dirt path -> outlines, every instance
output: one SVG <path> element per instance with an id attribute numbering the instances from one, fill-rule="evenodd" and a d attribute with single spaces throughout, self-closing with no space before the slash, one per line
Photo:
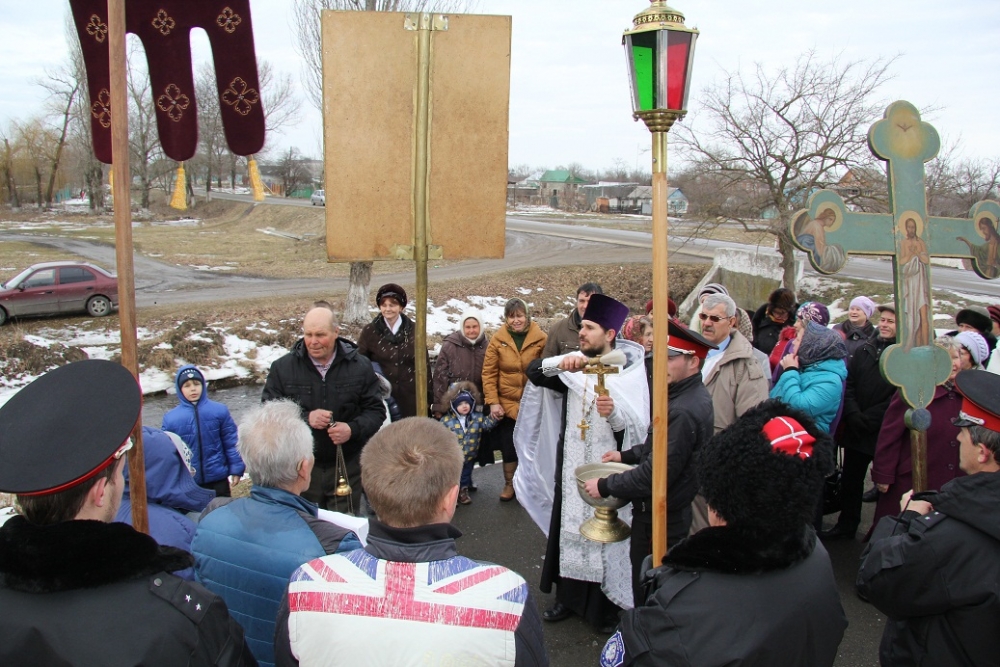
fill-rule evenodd
<path id="1" fill-rule="evenodd" d="M 136 306 L 174 305 L 309 294 L 315 291 L 319 282 L 315 279 L 263 279 L 218 272 L 202 271 L 166 263 L 135 254 Z M 647 262 L 651 259 L 648 249 L 509 231 L 506 236 L 506 255 L 504 259 L 467 261 L 429 269 L 429 280 L 452 280 L 520 269 L 593 264 Z M 115 265 L 114 248 L 107 244 L 56 236 L 19 233 L 0 233 L 0 239 L 25 242 L 56 248 L 110 267 Z M 372 281 L 413 282 L 412 272 L 380 273 L 376 262 Z M 325 290 L 344 291 L 347 287 L 347 278 L 333 278 L 324 285 Z M 679 255 L 674 261 L 685 261 Z"/>

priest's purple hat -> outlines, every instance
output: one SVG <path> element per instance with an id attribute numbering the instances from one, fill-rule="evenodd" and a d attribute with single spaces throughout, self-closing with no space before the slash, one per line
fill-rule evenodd
<path id="1" fill-rule="evenodd" d="M 606 330 L 613 330 L 617 333 L 621 328 L 629 313 L 628 307 L 607 295 L 595 293 L 591 295 L 582 319 L 592 321 Z"/>

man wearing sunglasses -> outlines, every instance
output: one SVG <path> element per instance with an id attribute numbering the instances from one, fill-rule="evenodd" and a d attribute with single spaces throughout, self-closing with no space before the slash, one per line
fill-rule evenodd
<path id="1" fill-rule="evenodd" d="M 770 383 L 761 366 L 753 356 L 753 345 L 736 328 L 736 304 L 730 296 L 723 294 L 711 294 L 702 302 L 702 311 L 699 315 L 703 337 L 718 348 L 709 351 L 702 369 L 704 385 L 712 397 L 714 412 L 714 433 L 718 433 L 732 424 L 749 409 L 769 398 Z M 699 494 L 692 505 L 692 534 L 708 526 L 707 506 Z"/>
<path id="2" fill-rule="evenodd" d="M 170 574 L 193 566 L 193 556 L 180 549 L 163 546 L 124 523 L 111 523 L 123 497 L 125 454 L 133 446 L 129 437 L 140 417 L 141 393 L 135 378 L 123 366 L 103 360 L 87 360 L 65 365 L 35 380 L 0 408 L 0 491 L 16 494 L 22 512 L 0 527 L 0 621 L 0 665 L 28 665 L 257 665 L 245 643 L 242 628 L 230 617 L 223 601 L 202 587 Z"/>

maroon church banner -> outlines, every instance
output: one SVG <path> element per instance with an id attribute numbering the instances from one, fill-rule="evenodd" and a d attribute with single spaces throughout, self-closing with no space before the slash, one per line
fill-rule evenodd
<path id="1" fill-rule="evenodd" d="M 194 156 L 197 146 L 197 101 L 195 96 L 190 44 L 191 28 L 204 28 L 211 44 L 223 125 L 228 146 L 236 154 L 246 156 L 256 153 L 264 146 L 265 124 L 258 78 L 249 0 L 126 0 L 126 30 L 140 38 L 146 53 L 159 137 L 164 151 L 171 159 L 182 162 Z M 94 149 L 97 159 L 108 164 L 112 162 L 109 58 L 107 0 L 69 0 L 79 36 L 87 72 Z"/>

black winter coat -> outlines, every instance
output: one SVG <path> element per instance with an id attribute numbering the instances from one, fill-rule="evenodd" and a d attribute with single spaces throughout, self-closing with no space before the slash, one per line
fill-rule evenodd
<path id="1" fill-rule="evenodd" d="M 668 543 L 675 544 L 689 533 L 691 519 L 690 506 L 697 492 L 694 459 L 695 452 L 713 436 L 714 410 L 711 396 L 704 386 L 700 372 L 688 378 L 668 385 L 668 494 L 667 505 Z M 623 463 L 638 464 L 633 470 L 599 479 L 598 486 L 601 495 L 633 500 L 633 516 L 635 520 L 652 521 L 651 513 L 652 509 L 651 495 L 653 471 L 652 452 L 652 429 L 644 443 L 621 452 Z"/>
<path id="2" fill-rule="evenodd" d="M 880 647 L 880 664 L 895 667 L 936 667 L 997 665 L 1000 660 L 1000 517 L 1000 473 L 981 473 L 953 479 L 938 491 L 915 495 L 931 503 L 935 510 L 924 516 L 910 510 L 897 517 L 884 517 L 878 525 L 864 554 L 857 585 L 888 618 Z"/>
<path id="3" fill-rule="evenodd" d="M 358 340 L 358 352 L 372 361 L 380 364 L 384 376 L 392 385 L 392 397 L 396 399 L 403 418 L 416 416 L 416 408 L 417 396 L 415 366 L 415 325 L 405 314 L 399 314 L 402 321 L 395 335 L 389 330 L 382 315 L 378 315 L 373 321 L 363 327 Z M 432 391 L 431 370 L 428 352 L 424 350 L 427 372 L 426 394 L 428 407 L 433 401 Z"/>
<path id="4" fill-rule="evenodd" d="M 842 446 L 870 456 L 874 456 L 875 448 L 886 411 L 897 388 L 883 378 L 879 368 L 881 354 L 890 345 L 895 344 L 895 339 L 876 338 L 864 343 L 856 353 L 848 366 L 848 371 L 842 416 L 842 433 L 838 443 Z"/>
<path id="5" fill-rule="evenodd" d="M 804 526 L 800 536 L 771 536 L 731 525 L 704 529 L 673 547 L 664 559 L 663 566 L 653 571 L 651 590 L 645 604 L 623 613 L 619 629 L 607 642 L 599 664 L 650 667 L 666 665 L 746 667 L 827 667 L 833 664 L 847 624 L 828 554 L 810 527 Z"/>
<path id="6" fill-rule="evenodd" d="M 767 314 L 767 302 L 757 309 L 750 320 L 753 333 L 752 346 L 769 356 L 779 339 L 781 330 L 793 324 L 794 318 L 790 317 L 785 324 L 775 323 Z"/>
<path id="7" fill-rule="evenodd" d="M 309 356 L 302 339 L 296 342 L 290 352 L 272 363 L 262 394 L 262 402 L 286 398 L 294 400 L 300 407 L 304 420 L 308 421 L 308 413 L 316 409 L 330 410 L 333 414 L 333 421 L 345 422 L 350 426 L 353 436 L 343 445 L 345 459 L 357 456 L 368 439 L 377 432 L 385 421 L 386 413 L 378 380 L 368 359 L 359 354 L 354 344 L 342 338 L 338 338 L 335 358 L 325 378 L 320 375 Z M 336 464 L 336 448 L 325 429 L 313 429 L 315 462 L 323 467 Z"/>
<path id="8" fill-rule="evenodd" d="M 193 566 L 193 556 L 177 548 L 160 546 L 151 538 L 122 523 L 79 520 L 38 527 L 17 515 L 0 528 L 0 660 L 1 665 L 100 665 L 108 667 L 142 665 L 155 666 L 257 666 L 245 642 L 243 630 L 230 616 L 223 601 L 202 586 L 168 574 Z"/>
<path id="9" fill-rule="evenodd" d="M 844 337 L 848 353 L 848 357 L 845 361 L 849 368 L 852 359 L 859 349 L 867 342 L 875 339 L 878 335 L 878 331 L 870 321 L 867 321 L 863 327 L 858 327 L 848 320 L 843 321 L 832 328 L 841 333 Z"/>

